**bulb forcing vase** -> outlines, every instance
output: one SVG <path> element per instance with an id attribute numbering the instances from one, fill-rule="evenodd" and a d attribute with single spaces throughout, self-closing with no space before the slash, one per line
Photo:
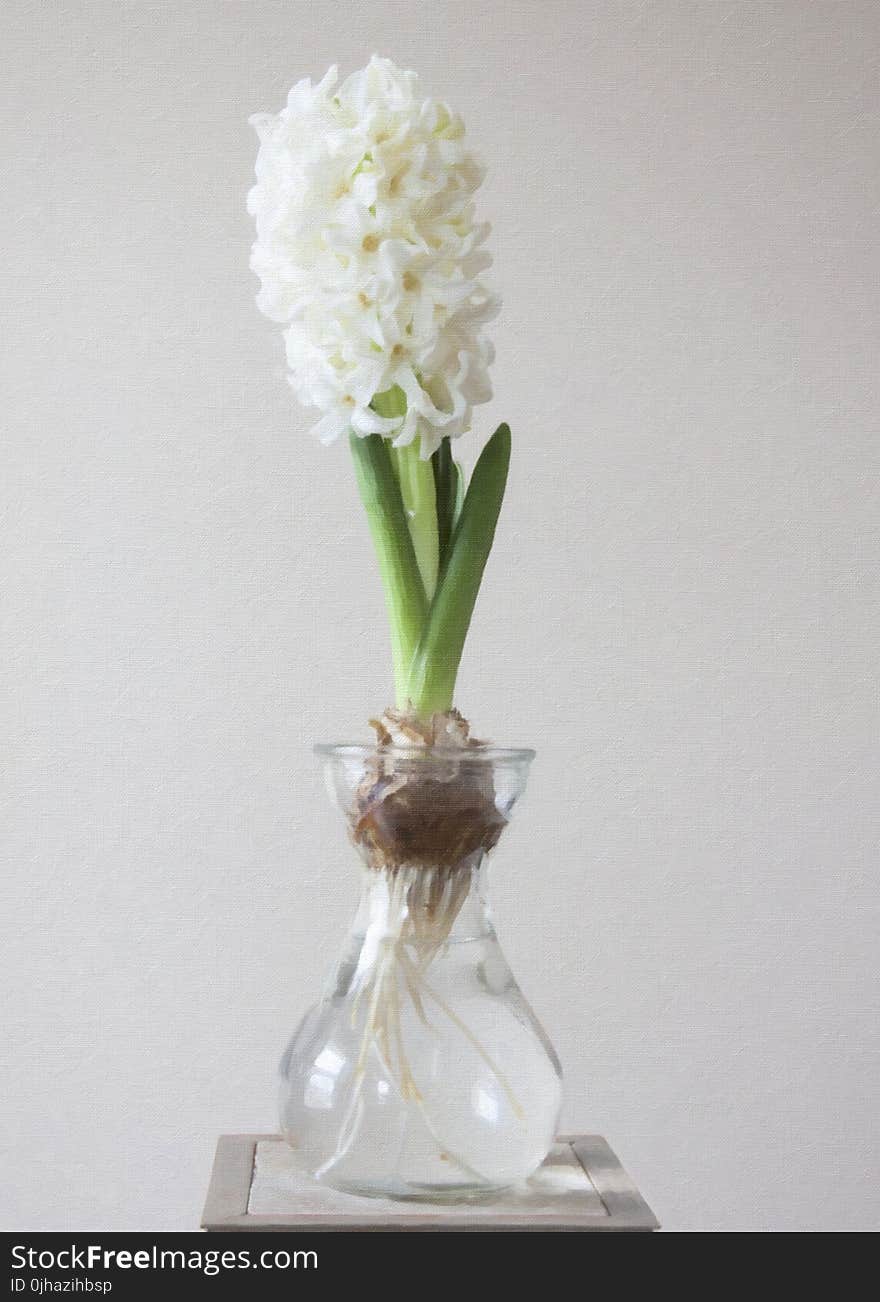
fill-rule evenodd
<path id="1" fill-rule="evenodd" d="M 317 1180 L 357 1194 L 432 1200 L 475 1197 L 517 1183 L 538 1168 L 553 1143 L 561 1100 L 561 1073 L 556 1054 L 513 977 L 497 940 L 486 899 L 485 859 L 499 839 L 525 783 L 532 751 L 479 748 L 461 751 L 337 746 L 320 748 L 331 792 L 344 814 L 363 862 L 361 902 L 329 986 L 295 1032 L 281 1063 L 281 1126 L 302 1167 Z"/>

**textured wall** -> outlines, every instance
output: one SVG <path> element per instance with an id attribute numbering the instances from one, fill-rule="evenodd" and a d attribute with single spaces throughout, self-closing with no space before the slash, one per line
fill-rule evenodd
<path id="1" fill-rule="evenodd" d="M 567 1072 L 566 1125 L 605 1132 L 670 1230 L 877 1226 L 877 696 L 879 11 L 873 1 L 521 0 L 343 3 L 309 0 L 6 0 L 2 16 L 5 192 L 2 222 L 3 517 L 0 612 L 4 980 L 11 1049 L 1 1067 L 8 1152 L 0 1195 L 4 1228 L 174 1229 L 195 1226 L 217 1133 L 273 1126 L 275 1059 L 343 934 L 357 879 L 309 750 L 313 741 L 358 736 L 389 690 L 383 607 L 344 447 L 314 447 L 284 381 L 280 335 L 255 311 L 244 200 L 256 151 L 247 114 L 278 107 L 296 77 L 388 52 L 461 109 L 491 169 L 481 209 L 495 223 L 496 281 L 504 293 L 493 406 L 479 413 L 479 434 L 507 417 L 517 438 L 512 484 L 461 678 L 460 702 L 486 736 L 538 747 L 530 795 L 495 867 L 496 919 L 511 960 L 558 1047 Z"/>

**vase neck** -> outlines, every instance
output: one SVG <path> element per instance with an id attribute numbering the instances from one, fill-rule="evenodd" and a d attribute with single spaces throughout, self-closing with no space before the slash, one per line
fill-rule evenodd
<path id="1" fill-rule="evenodd" d="M 402 867 L 392 870 L 363 869 L 361 901 L 354 925 L 355 930 L 373 936 L 377 942 L 390 938 L 433 947 L 470 940 L 493 932 L 488 903 L 485 896 L 486 879 L 485 856 L 478 852 L 453 867 Z"/>

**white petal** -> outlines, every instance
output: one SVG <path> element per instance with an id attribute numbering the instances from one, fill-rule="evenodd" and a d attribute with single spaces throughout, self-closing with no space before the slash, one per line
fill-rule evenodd
<path id="1" fill-rule="evenodd" d="M 310 433 L 325 445 L 329 445 L 338 439 L 349 428 L 350 420 L 348 414 L 337 411 L 331 411 L 324 415 L 311 429 Z"/>
<path id="2" fill-rule="evenodd" d="M 387 435 L 397 430 L 400 424 L 400 418 L 384 418 L 369 409 L 365 408 L 355 412 L 351 420 L 352 428 L 360 435 L 367 435 L 377 433 Z"/>

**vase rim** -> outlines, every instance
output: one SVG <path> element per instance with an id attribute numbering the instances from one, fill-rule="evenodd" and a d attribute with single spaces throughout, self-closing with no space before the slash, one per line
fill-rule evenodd
<path id="1" fill-rule="evenodd" d="M 397 757 L 401 759 L 413 759 L 417 758 L 446 762 L 483 763 L 499 765 L 519 765 L 529 763 L 535 758 L 535 749 L 518 747 L 502 747 L 489 744 L 482 744 L 471 747 L 435 746 L 428 748 L 414 744 L 410 746 L 398 744 L 383 745 L 347 742 L 343 743 L 320 743 L 313 746 L 314 753 L 324 758 L 348 758 Z"/>

